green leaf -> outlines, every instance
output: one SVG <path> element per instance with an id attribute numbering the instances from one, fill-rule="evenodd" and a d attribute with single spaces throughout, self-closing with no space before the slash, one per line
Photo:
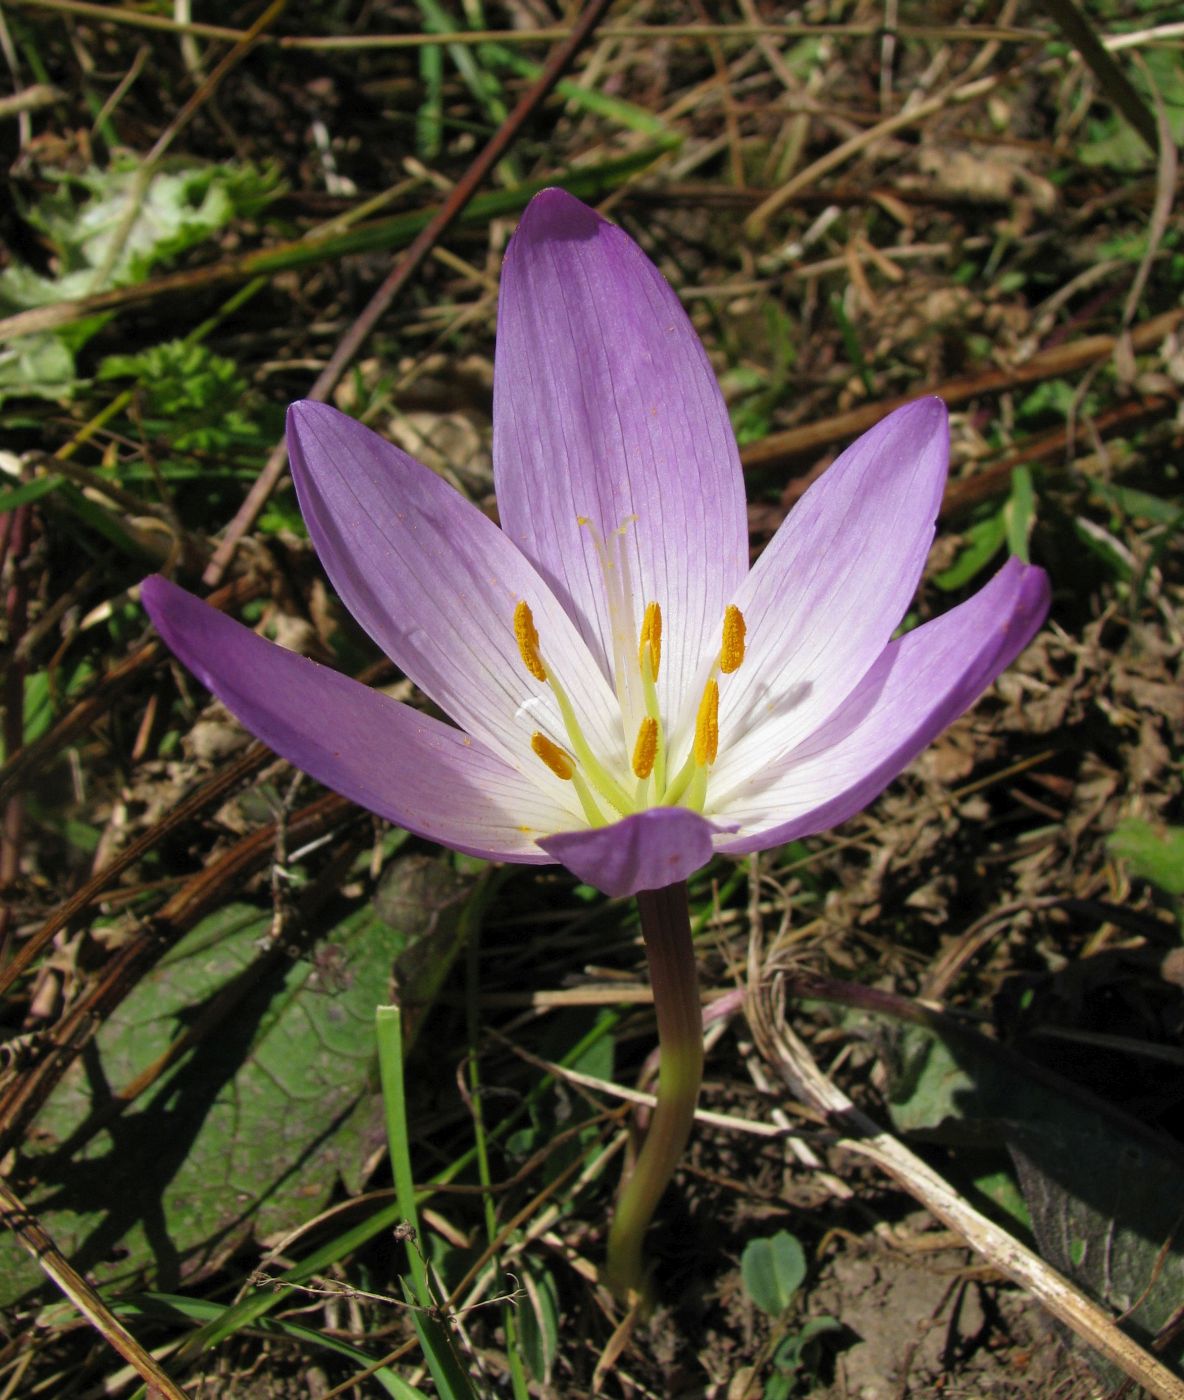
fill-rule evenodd
<path id="1" fill-rule="evenodd" d="M 6 492 L 0 492 L 0 512 L 7 512 L 15 509 L 22 505 L 30 504 L 53 491 L 63 484 L 65 478 L 58 476 L 48 476 L 26 482 Z"/>
<path id="2" fill-rule="evenodd" d="M 934 576 L 933 581 L 942 591 L 957 591 L 983 570 L 1003 545 L 1008 533 L 1008 524 L 1004 510 L 999 510 L 987 518 L 972 525 L 964 533 L 965 544 L 951 565 Z"/>
<path id="3" fill-rule="evenodd" d="M 741 1258 L 741 1271 L 746 1291 L 759 1308 L 771 1316 L 778 1316 L 787 1309 L 805 1278 L 807 1267 L 802 1246 L 795 1236 L 783 1230 L 772 1236 L 753 1240 L 746 1245 Z"/>
<path id="4" fill-rule="evenodd" d="M 1120 1314 L 1135 1309 L 1124 1326 L 1143 1345 L 1148 1345 L 1184 1297 L 1184 1252 L 1178 1243 L 1179 1188 L 1184 1162 L 1175 1146 L 1132 1119 L 992 1043 L 959 1028 L 944 1027 L 940 1036 L 926 1026 L 902 1025 L 897 1028 L 889 1106 L 895 1129 L 946 1146 L 1005 1148 L 1014 1162 L 1038 1247 L 1048 1261 Z M 1177 1368 L 1184 1357 L 1184 1344 L 1177 1340 L 1161 1353 L 1161 1359 Z"/>
<path id="5" fill-rule="evenodd" d="M 67 400 L 72 393 L 76 378 L 73 355 L 61 339 L 49 333 L 21 336 L 0 348 L 0 406 L 10 397 L 35 397 L 57 402 Z"/>
<path id="6" fill-rule="evenodd" d="M 559 1319 L 560 1313 L 558 1289 L 553 1276 L 549 1271 L 520 1266 L 522 1286 L 527 1298 L 519 1304 L 517 1318 L 521 1344 L 529 1367 L 536 1380 L 544 1386 L 550 1386 L 553 1366 L 558 1356 L 559 1346 Z"/>
<path id="7" fill-rule="evenodd" d="M 1127 861 L 1132 874 L 1151 883 L 1176 898 L 1184 897 L 1184 827 L 1176 827 L 1130 818 L 1120 823 L 1106 844 L 1111 856 Z"/>
<path id="8" fill-rule="evenodd" d="M 144 280 L 154 266 L 211 237 L 238 217 L 253 214 L 279 189 L 275 171 L 219 165 L 174 169 L 163 167 L 149 174 L 141 165 L 124 163 L 108 170 L 91 169 L 80 175 L 43 171 L 58 182 L 51 192 L 21 212 L 53 245 L 61 273 L 46 277 L 17 261 L 0 271 L 0 315 L 53 304 Z M 106 323 L 106 316 L 89 316 L 57 332 L 23 336 L 0 349 L 0 405 L 10 396 L 68 399 L 76 384 L 75 353 Z"/>
<path id="9" fill-rule="evenodd" d="M 1092 478 L 1089 484 L 1090 492 L 1117 507 L 1124 515 L 1149 521 L 1155 524 L 1174 526 L 1180 524 L 1181 508 L 1180 499 L 1170 500 L 1134 488 Z"/>
<path id="10" fill-rule="evenodd" d="M 774 1353 L 772 1360 L 776 1370 L 790 1377 L 794 1376 L 807 1364 L 809 1350 L 820 1336 L 842 1331 L 842 1324 L 834 1317 L 824 1315 L 806 1320 L 801 1328 L 783 1339 Z M 770 1393 L 766 1388 L 766 1400 Z"/>
<path id="11" fill-rule="evenodd" d="M 1018 466 L 1012 470 L 1011 492 L 1009 499 L 1003 509 L 1009 551 L 1026 563 L 1030 562 L 1029 543 L 1036 516 L 1036 505 L 1030 467 Z"/>
<path id="12" fill-rule="evenodd" d="M 1184 61 L 1178 49 L 1166 48 L 1148 48 L 1143 54 L 1143 63 L 1129 71 L 1133 83 L 1148 99 L 1148 105 L 1153 111 L 1156 104 L 1149 90 L 1152 83 L 1157 89 L 1175 142 L 1184 142 Z M 1124 120 L 1115 114 L 1090 124 L 1090 139 L 1080 143 L 1079 159 L 1088 166 L 1104 166 L 1123 173 L 1145 169 L 1155 159 L 1138 133 Z"/>
<path id="13" fill-rule="evenodd" d="M 373 1357 L 342 1339 L 327 1335 L 323 1331 L 286 1319 L 264 1318 L 255 1324 L 262 1333 L 289 1338 L 314 1352 L 322 1351 L 345 1357 L 361 1370 L 367 1370 L 394 1400 L 427 1400 L 423 1393 L 385 1366 L 375 1367 Z M 190 1326 L 207 1323 L 219 1317 L 225 1309 L 219 1303 L 177 1295 L 146 1293 L 114 1305 L 112 1311 L 121 1318 L 173 1322 Z"/>
<path id="14" fill-rule="evenodd" d="M 162 1289 L 209 1270 L 250 1237 L 281 1235 L 317 1213 L 342 1179 L 355 1192 L 380 1119 L 371 1077 L 373 1008 L 385 996 L 393 933 L 366 907 L 344 919 L 312 955 L 296 959 L 265 946 L 272 916 L 248 905 L 231 905 L 197 925 L 135 988 L 55 1091 L 38 1121 L 39 1134 L 20 1166 L 40 1183 L 30 1202 L 74 1264 L 104 1283 L 123 1285 L 145 1277 Z M 12 1250 L 10 1237 L 0 1243 L 0 1304 L 11 1301 L 41 1279 Z M 117 1114 L 113 1094 L 162 1062 L 167 1066 L 127 1110 Z M 212 1027 L 170 1065 L 165 1058 L 179 1036 L 206 1016 Z"/>

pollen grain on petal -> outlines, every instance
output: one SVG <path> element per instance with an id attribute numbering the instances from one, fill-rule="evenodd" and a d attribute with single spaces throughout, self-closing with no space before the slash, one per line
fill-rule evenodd
<path id="1" fill-rule="evenodd" d="M 662 616 L 660 606 L 656 601 L 651 601 L 646 606 L 641 627 L 639 650 L 639 664 L 644 674 L 647 655 L 649 659 L 651 680 L 657 681 L 661 657 L 662 625 Z"/>
<path id="2" fill-rule="evenodd" d="M 702 767 L 708 766 L 714 762 L 718 751 L 719 728 L 718 724 L 719 696 L 718 682 L 712 676 L 706 683 L 697 713 L 693 751 L 696 764 Z"/>
<path id="3" fill-rule="evenodd" d="M 632 757 L 632 770 L 637 777 L 643 780 L 649 778 L 654 768 L 658 745 L 658 725 L 656 719 L 647 715 L 640 722 Z"/>
<path id="4" fill-rule="evenodd" d="M 524 664 L 529 672 L 541 682 L 547 682 L 548 676 L 539 651 L 539 637 L 529 604 L 522 600 L 517 603 L 514 613 L 514 632 Z"/>
<path id="5" fill-rule="evenodd" d="M 744 660 L 746 640 L 746 624 L 742 613 L 735 605 L 729 604 L 725 612 L 720 657 L 720 669 L 724 674 L 729 674 L 737 670 Z"/>
<path id="6" fill-rule="evenodd" d="M 531 739 L 531 749 L 556 776 L 565 781 L 571 780 L 575 771 L 573 759 L 564 749 L 540 732 L 535 731 Z"/>

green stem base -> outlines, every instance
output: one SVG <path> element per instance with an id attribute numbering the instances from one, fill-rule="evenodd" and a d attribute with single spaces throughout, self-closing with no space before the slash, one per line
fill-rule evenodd
<path id="1" fill-rule="evenodd" d="M 685 881 L 664 888 L 639 892 L 637 897 L 645 940 L 659 1034 L 659 1068 L 657 1102 L 640 1155 L 622 1190 L 608 1236 L 606 1278 L 619 1300 L 630 1304 L 647 1299 L 647 1279 L 642 1256 L 642 1241 L 661 1197 L 680 1160 L 690 1134 L 703 1072 L 702 1016 Z"/>

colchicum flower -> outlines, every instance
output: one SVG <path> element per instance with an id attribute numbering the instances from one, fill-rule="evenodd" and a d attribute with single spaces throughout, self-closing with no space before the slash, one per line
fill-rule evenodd
<path id="1" fill-rule="evenodd" d="M 385 654 L 454 722 L 452 726 L 272 644 L 158 576 L 141 586 L 144 605 L 172 650 L 262 741 L 328 786 L 411 831 L 475 856 L 527 864 L 557 861 L 612 896 L 681 882 L 715 853 L 748 854 L 835 826 L 864 807 L 1015 658 L 1044 618 L 1049 590 L 1043 571 L 1012 559 L 969 601 L 894 641 L 892 635 L 914 594 L 932 538 L 947 468 L 948 434 L 945 406 L 931 397 L 899 409 L 853 444 L 805 494 L 750 571 L 743 480 L 726 408 L 704 351 L 672 289 L 629 237 L 562 190 L 541 192 L 524 213 L 503 267 L 496 342 L 493 457 L 501 530 L 432 471 L 330 406 L 304 401 L 289 410 L 289 452 L 299 502 L 322 563 L 344 603 Z"/>
<path id="2" fill-rule="evenodd" d="M 963 605 L 893 641 L 924 568 L 947 473 L 948 435 L 945 405 L 929 397 L 898 410 L 854 443 L 806 493 L 750 571 L 743 478 L 727 411 L 706 356 L 676 296 L 628 235 L 561 191 L 545 190 L 529 204 L 510 246 L 502 277 L 496 342 L 493 457 L 501 530 L 432 471 L 330 406 L 300 402 L 289 410 L 288 448 L 299 502 L 317 552 L 343 602 L 378 645 L 454 723 L 448 724 L 274 645 L 158 576 L 142 584 L 141 597 L 166 643 L 248 728 L 289 761 L 349 798 L 414 832 L 475 856 L 522 863 L 558 862 L 610 895 L 638 894 L 661 1047 L 657 1104 L 643 1148 L 621 1194 L 608 1238 L 606 1277 L 622 1300 L 645 1299 L 641 1238 L 687 1141 L 702 1076 L 703 1040 L 684 880 L 717 852 L 748 854 L 835 826 L 865 806 L 1014 659 L 1043 620 L 1049 595 L 1045 573 L 1014 558 Z"/>

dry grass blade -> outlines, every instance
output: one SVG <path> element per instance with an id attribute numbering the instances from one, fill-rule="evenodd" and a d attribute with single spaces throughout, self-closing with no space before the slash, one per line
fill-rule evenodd
<path id="1" fill-rule="evenodd" d="M 759 1046 L 794 1094 L 826 1117 L 831 1127 L 843 1135 L 838 1145 L 871 1161 L 1006 1276 L 1031 1293 L 1046 1310 L 1158 1400 L 1184 1400 L 1184 1383 L 1119 1329 L 1112 1317 L 1003 1229 L 974 1209 L 921 1159 L 859 1109 L 820 1069 L 807 1047 L 786 1023 L 784 983 L 761 989 L 750 1002 L 750 1023 Z"/>
<path id="2" fill-rule="evenodd" d="M 0 1099 L 0 1151 L 19 1138 L 75 1058 L 92 1039 L 110 1013 L 168 948 L 233 891 L 248 875 L 266 863 L 273 855 L 276 827 L 267 826 L 240 840 L 217 860 L 184 883 L 145 929 L 108 959 L 95 985 L 66 1011 L 48 1037 L 48 1047 L 32 1067 L 14 1079 Z M 285 826 L 291 841 L 315 841 L 359 811 L 344 799 L 329 793 L 291 816 Z"/>
<path id="3" fill-rule="evenodd" d="M 33 1214 L 27 1209 L 5 1181 L 0 1178 L 0 1219 L 15 1235 L 46 1275 L 74 1305 L 111 1347 L 119 1353 L 145 1381 L 149 1391 L 170 1400 L 188 1400 L 187 1393 L 176 1384 L 106 1306 L 101 1297 L 61 1254 L 51 1237 Z"/>
<path id="4" fill-rule="evenodd" d="M 993 394 L 1070 374 L 1102 361 L 1113 355 L 1120 341 L 1118 336 L 1095 335 L 1042 351 L 1013 368 L 983 371 L 936 384 L 928 390 L 954 407 L 980 395 Z M 917 396 L 909 393 L 887 401 L 865 404 L 844 413 L 797 428 L 772 433 L 745 449 L 741 458 L 746 469 L 771 469 L 855 436 L 881 419 L 886 413 Z M 1130 331 L 1130 342 L 1135 352 L 1151 349 L 1184 322 L 1184 309 L 1175 309 L 1152 318 Z"/>
<path id="5" fill-rule="evenodd" d="M 547 98 L 607 10 L 612 0 L 590 0 L 564 40 L 559 44 L 542 71 L 448 195 L 434 218 L 427 224 L 351 326 L 306 397 L 324 402 L 398 292 L 406 285 L 442 235 L 455 222 L 487 176 L 509 150 L 530 114 Z M 202 578 L 209 587 L 218 585 L 244 534 L 248 531 L 279 480 L 287 461 L 286 445 L 281 441 L 273 450 L 262 472 L 236 513 Z"/>

